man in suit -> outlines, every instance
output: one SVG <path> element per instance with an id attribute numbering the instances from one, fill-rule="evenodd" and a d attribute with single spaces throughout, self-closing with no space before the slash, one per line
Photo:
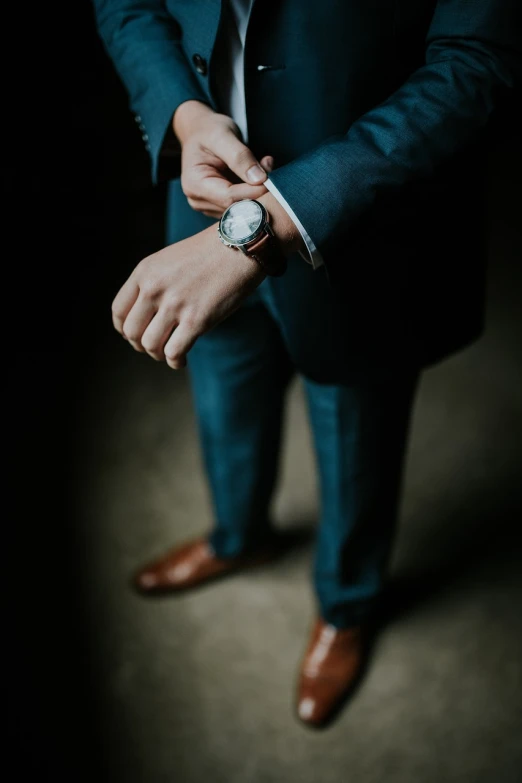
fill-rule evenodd
<path id="1" fill-rule="evenodd" d="M 522 72 L 519 0 L 225 0 L 94 0 L 98 29 L 125 86 L 151 158 L 153 182 L 168 178 L 168 246 L 139 263 L 112 303 L 115 328 L 137 349 L 178 369 L 188 364 L 215 513 L 213 530 L 144 567 L 136 577 L 142 592 L 179 591 L 273 557 L 278 540 L 271 524 L 270 503 L 276 479 L 285 388 L 294 371 L 304 379 L 321 481 L 321 512 L 314 573 L 318 612 L 299 672 L 296 705 L 300 720 L 311 726 L 325 725 L 361 676 L 367 650 L 366 639 L 381 594 L 394 533 L 409 418 L 420 371 L 476 340 L 483 327 L 485 239 L 482 234 L 484 149 L 489 118 L 518 84 Z"/>

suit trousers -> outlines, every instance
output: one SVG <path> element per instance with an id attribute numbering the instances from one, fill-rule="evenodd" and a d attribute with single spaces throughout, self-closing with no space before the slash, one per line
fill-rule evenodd
<path id="1" fill-rule="evenodd" d="M 347 627 L 366 621 L 379 603 L 397 521 L 403 465 L 411 410 L 419 373 L 402 369 L 396 373 L 375 370 L 347 384 L 322 383 L 301 374 L 305 390 L 320 482 L 321 516 L 318 527 L 313 577 L 318 611 L 325 621 L 337 627 Z M 286 388 L 298 369 L 291 361 L 279 323 L 268 278 L 233 315 L 199 339 L 189 353 L 188 363 L 204 459 L 215 516 L 208 540 L 219 557 L 232 557 L 252 550 L 271 539 L 274 532 L 270 506 L 277 479 Z"/>

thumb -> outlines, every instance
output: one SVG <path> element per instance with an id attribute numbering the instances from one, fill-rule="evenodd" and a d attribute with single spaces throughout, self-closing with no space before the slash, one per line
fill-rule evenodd
<path id="1" fill-rule="evenodd" d="M 261 165 L 264 170 L 269 173 L 273 171 L 274 167 L 274 158 L 271 156 L 264 156 L 261 160 Z"/>
<path id="2" fill-rule="evenodd" d="M 266 173 L 248 147 L 240 141 L 234 133 L 229 132 L 221 138 L 219 145 L 216 144 L 213 152 L 224 161 L 231 171 L 235 173 L 241 180 L 250 184 L 258 185 L 264 182 L 267 178 Z"/>

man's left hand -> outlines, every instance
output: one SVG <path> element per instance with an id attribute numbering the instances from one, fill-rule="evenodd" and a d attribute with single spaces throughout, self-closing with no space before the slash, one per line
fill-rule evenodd
<path id="1" fill-rule="evenodd" d="M 209 330 L 236 310 L 244 298 L 256 288 L 266 276 L 259 264 L 242 253 L 221 244 L 214 225 L 189 238 L 169 246 L 147 257 L 140 262 L 114 299 L 112 310 L 114 326 L 131 344 L 138 351 L 147 353 L 157 360 L 165 360 L 175 370 L 185 366 L 187 353 L 198 337 Z"/>
<path id="2" fill-rule="evenodd" d="M 241 303 L 265 278 L 266 274 L 258 263 L 237 250 L 225 246 L 220 242 L 216 223 L 198 234 L 160 250 L 141 261 L 116 296 L 113 303 L 113 322 L 116 329 L 138 351 L 147 353 L 157 360 L 165 360 L 174 370 L 186 366 L 186 355 L 196 339 L 233 313 Z M 303 241 L 294 223 L 272 194 L 268 193 L 258 199 L 268 211 L 272 228 L 284 253 L 288 255 L 302 249 Z"/>

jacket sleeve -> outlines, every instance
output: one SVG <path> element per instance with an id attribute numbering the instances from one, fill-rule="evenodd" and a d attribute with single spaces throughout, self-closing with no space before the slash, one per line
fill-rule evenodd
<path id="1" fill-rule="evenodd" d="M 130 107 L 144 132 L 152 165 L 152 181 L 156 182 L 163 177 L 161 169 L 170 167 L 172 171 L 168 176 L 179 176 L 179 147 L 171 126 L 172 115 L 180 104 L 192 98 L 208 103 L 208 99 L 196 79 L 181 47 L 181 32 L 178 24 L 166 10 L 162 0 L 92 0 L 97 28 L 106 50 L 126 88 L 130 99 Z"/>
<path id="2" fill-rule="evenodd" d="M 519 83 L 522 69 L 521 54 L 521 0 L 438 0 L 427 35 L 425 64 L 412 74 L 403 85 L 384 102 L 360 117 L 345 134 L 331 137 L 315 149 L 271 173 L 271 178 L 307 230 L 320 252 L 326 256 L 325 247 L 350 230 L 359 217 L 384 194 L 398 193 L 403 186 L 431 172 L 479 134 L 502 97 Z"/>

